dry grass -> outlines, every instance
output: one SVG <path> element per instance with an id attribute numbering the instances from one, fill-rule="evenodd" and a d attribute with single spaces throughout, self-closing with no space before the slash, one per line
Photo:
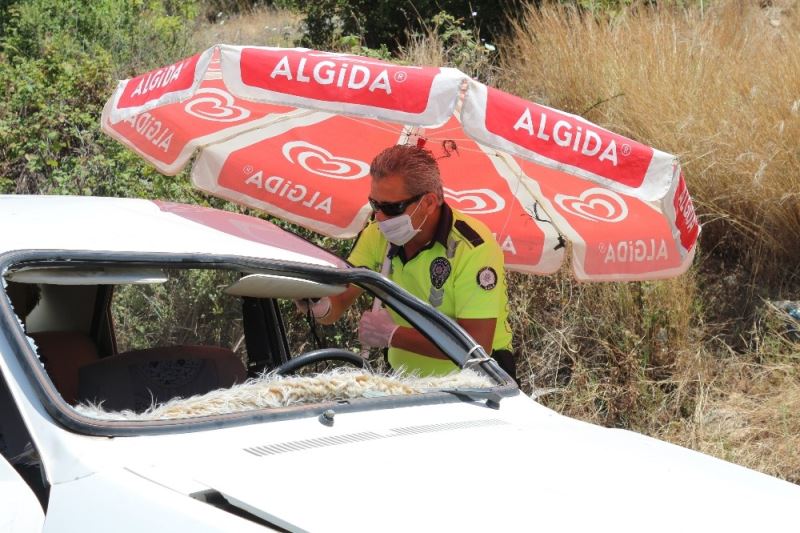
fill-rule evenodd
<path id="1" fill-rule="evenodd" d="M 201 25 L 194 36 L 194 45 L 197 50 L 207 48 L 215 44 L 292 47 L 300 35 L 300 26 L 301 16 L 293 12 L 267 7 L 259 7 L 229 15 L 221 11 L 215 22 Z"/>
<path id="2" fill-rule="evenodd" d="M 674 442 L 800 484 L 800 418 L 797 413 L 800 406 L 800 384 L 796 365 L 777 364 L 757 365 L 739 362 L 722 365 L 717 379 L 708 384 L 694 416 L 678 419 L 656 430 L 655 435 Z"/>
<path id="3" fill-rule="evenodd" d="M 677 418 L 662 426 L 652 428 L 654 435 L 800 484 L 800 363 L 800 329 L 780 308 L 766 304 L 754 326 L 752 351 L 744 356 L 731 352 L 727 358 L 708 353 L 701 356 L 707 363 L 707 370 L 702 377 L 702 385 L 693 415 Z M 694 367 L 690 363 L 685 369 Z"/>
<path id="4" fill-rule="evenodd" d="M 577 284 L 565 269 L 556 278 L 527 278 L 518 274 L 511 274 L 515 279 L 509 285 L 522 288 L 510 295 L 515 343 L 525 356 L 521 363 L 520 375 L 526 390 L 548 389 L 552 392 L 542 400 L 552 407 L 572 416 L 615 427 L 642 427 L 653 414 L 654 409 L 671 392 L 675 393 L 670 399 L 672 412 L 684 409 L 685 383 L 674 383 L 676 371 L 685 366 L 682 360 L 696 342 L 690 322 L 693 316 L 694 286 L 691 273 L 680 280 L 645 283 L 615 284 Z"/>
<path id="5" fill-rule="evenodd" d="M 704 324 L 697 305 L 703 294 L 694 294 L 697 280 L 695 272 L 674 281 L 640 284 L 577 284 L 564 273 L 554 279 L 519 279 L 510 285 L 522 287 L 512 297 L 515 336 L 525 355 L 520 373 L 524 390 L 541 394 L 540 401 L 563 414 L 606 426 L 628 428 L 796 482 L 800 480 L 800 334 L 791 331 L 800 329 L 782 310 L 764 302 L 747 338 L 750 350 L 734 352 L 721 336 L 713 334 L 722 326 Z"/>

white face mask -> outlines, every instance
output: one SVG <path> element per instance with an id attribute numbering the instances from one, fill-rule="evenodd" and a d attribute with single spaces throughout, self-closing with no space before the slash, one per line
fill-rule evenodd
<path id="1" fill-rule="evenodd" d="M 410 214 L 403 214 L 383 221 L 379 221 L 379 229 L 387 239 L 391 243 L 398 246 L 402 246 L 408 242 L 420 232 L 422 226 L 427 219 L 427 215 L 421 224 L 419 229 L 414 229 Z M 419 202 L 413 213 L 415 213 L 419 206 Z"/>

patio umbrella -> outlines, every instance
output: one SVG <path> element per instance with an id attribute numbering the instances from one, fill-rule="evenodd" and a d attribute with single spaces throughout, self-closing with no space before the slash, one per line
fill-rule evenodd
<path id="1" fill-rule="evenodd" d="M 193 185 L 209 193 L 260 210 L 331 237 L 354 237 L 368 220 L 369 161 L 385 147 L 399 143 L 413 143 L 431 150 L 441 166 L 445 198 L 451 206 L 486 222 L 503 249 L 508 270 L 545 274 L 559 269 L 569 240 L 575 277 L 582 280 L 636 280 L 672 277 L 685 271 L 691 263 L 700 227 L 676 157 L 613 133 L 578 117 L 531 102 L 484 85 L 456 69 L 401 65 L 359 56 L 298 49 L 219 45 L 174 64 L 120 82 L 102 114 L 102 128 L 168 175 L 177 174 L 195 156 L 191 174 Z"/>

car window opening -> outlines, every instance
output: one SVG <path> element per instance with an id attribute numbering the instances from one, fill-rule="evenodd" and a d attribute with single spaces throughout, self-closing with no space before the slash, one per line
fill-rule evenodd
<path id="1" fill-rule="evenodd" d="M 447 376 L 423 377 L 389 371 L 381 353 L 374 353 L 364 365 L 353 325 L 358 316 L 344 318 L 335 326 L 308 325 L 307 317 L 297 312 L 293 297 L 325 296 L 342 288 L 291 276 L 253 274 L 205 265 L 201 268 L 166 268 L 155 272 L 152 267 L 106 269 L 70 267 L 70 271 L 28 269 L 25 273 L 8 276 L 8 296 L 46 372 L 62 399 L 83 416 L 108 420 L 170 420 L 375 397 L 414 395 L 440 390 L 490 388 L 497 384 L 479 370 L 469 369 Z"/>

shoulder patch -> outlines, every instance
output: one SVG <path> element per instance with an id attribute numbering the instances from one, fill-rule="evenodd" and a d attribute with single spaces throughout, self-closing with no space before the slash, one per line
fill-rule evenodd
<path id="1" fill-rule="evenodd" d="M 498 279 L 496 271 L 491 267 L 484 267 L 478 272 L 477 277 L 477 282 L 479 286 L 485 290 L 490 290 L 494 288 L 497 284 Z"/>
<path id="2" fill-rule="evenodd" d="M 458 230 L 461 235 L 474 247 L 481 245 L 484 241 L 482 237 L 464 220 L 457 220 L 454 224 L 455 229 Z"/>

